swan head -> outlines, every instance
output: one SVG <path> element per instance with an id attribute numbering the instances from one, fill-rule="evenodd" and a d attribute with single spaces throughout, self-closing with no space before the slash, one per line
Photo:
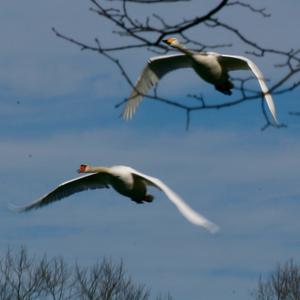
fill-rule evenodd
<path id="1" fill-rule="evenodd" d="M 84 164 L 81 164 L 78 170 L 76 171 L 79 173 L 95 173 L 102 172 L 109 173 L 109 170 L 110 168 L 102 166 L 92 166 Z"/>
<path id="2" fill-rule="evenodd" d="M 166 39 L 164 39 L 163 42 L 172 47 L 175 47 L 179 45 L 180 44 L 178 40 L 176 38 L 172 37 Z"/>
<path id="3" fill-rule="evenodd" d="M 77 171 L 79 173 L 86 173 L 87 172 L 89 168 L 88 165 L 83 164 L 82 163 Z"/>

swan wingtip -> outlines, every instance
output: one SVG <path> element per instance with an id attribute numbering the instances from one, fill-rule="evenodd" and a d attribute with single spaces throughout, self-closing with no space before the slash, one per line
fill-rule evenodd
<path id="1" fill-rule="evenodd" d="M 208 231 L 213 234 L 215 234 L 219 232 L 220 231 L 220 227 L 217 225 L 213 223 L 208 223 L 210 224 L 206 224 L 206 226 L 205 226 Z"/>
<path id="2" fill-rule="evenodd" d="M 8 210 L 12 212 L 17 213 L 24 211 L 23 207 L 15 204 L 13 203 L 8 203 L 7 206 Z"/>

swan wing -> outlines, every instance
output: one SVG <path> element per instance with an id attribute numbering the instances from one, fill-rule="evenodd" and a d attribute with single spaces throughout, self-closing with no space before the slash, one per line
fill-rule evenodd
<path id="1" fill-rule="evenodd" d="M 24 211 L 28 211 L 32 209 L 36 209 L 62 199 L 70 196 L 73 194 L 84 191 L 90 189 L 108 188 L 109 181 L 109 175 L 105 173 L 93 173 L 70 180 L 62 183 L 49 193 L 45 195 L 39 199 L 29 204 L 22 207 L 17 207 L 12 209 L 20 212 Z"/>
<path id="2" fill-rule="evenodd" d="M 170 188 L 160 180 L 156 178 L 143 174 L 137 171 L 132 169 L 132 174 L 141 178 L 148 184 L 156 187 L 162 191 L 177 208 L 182 215 L 190 222 L 196 225 L 204 227 L 212 233 L 218 232 L 219 228 L 217 225 L 210 221 L 200 214 L 192 209 L 185 201 Z"/>
<path id="3" fill-rule="evenodd" d="M 223 55 L 223 54 L 218 57 L 221 65 L 223 67 L 229 71 L 250 69 L 256 77 L 259 83 L 261 89 L 263 93 L 269 109 L 276 124 L 279 124 L 277 117 L 276 110 L 272 97 L 266 84 L 262 73 L 256 64 L 248 58 L 241 56 Z"/>
<path id="4" fill-rule="evenodd" d="M 127 100 L 125 107 L 121 115 L 124 120 L 130 120 L 133 116 L 136 110 L 143 98 L 154 85 L 166 74 L 177 69 L 182 68 L 186 68 L 191 67 L 191 62 L 189 58 L 184 54 L 177 54 L 173 55 L 167 55 L 150 58 L 147 64 L 144 68 L 135 85 L 135 86 Z"/>

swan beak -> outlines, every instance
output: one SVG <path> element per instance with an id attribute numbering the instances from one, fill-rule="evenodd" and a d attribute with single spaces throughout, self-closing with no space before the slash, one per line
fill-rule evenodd
<path id="1" fill-rule="evenodd" d="M 170 38 L 162 40 L 162 42 L 166 43 L 166 44 L 170 45 L 177 39 L 173 38 Z"/>

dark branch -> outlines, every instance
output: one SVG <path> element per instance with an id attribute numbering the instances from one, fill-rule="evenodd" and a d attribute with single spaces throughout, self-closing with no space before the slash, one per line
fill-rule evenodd
<path id="1" fill-rule="evenodd" d="M 143 4 L 156 4 L 154 3 L 162 4 L 166 3 L 183 2 L 188 2 L 191 0 L 126 0 L 128 2 Z M 123 2 L 124 0 L 108 0 L 106 1 L 115 2 Z"/>
<path id="2" fill-rule="evenodd" d="M 272 15 L 268 13 L 267 14 L 265 8 L 258 9 L 247 3 L 240 1 L 232 1 L 227 4 L 227 6 L 240 6 L 246 8 L 255 13 L 259 13 L 260 14 L 264 17 L 269 17 Z"/>
<path id="3" fill-rule="evenodd" d="M 275 67 L 281 69 L 282 75 L 277 81 L 270 86 L 269 90 L 274 95 L 278 95 L 292 91 L 300 86 L 299 74 L 300 70 L 300 49 L 286 51 L 279 49 L 266 48 L 256 41 L 251 40 L 239 29 L 221 20 L 219 13 L 225 9 L 230 9 L 234 7 L 247 9 L 248 13 L 261 15 L 263 17 L 270 17 L 265 8 L 257 8 L 243 1 L 235 1 L 223 0 L 211 10 L 199 17 L 198 16 L 187 19 L 181 19 L 171 25 L 164 16 L 156 14 L 151 14 L 144 20 L 138 20 L 130 14 L 129 4 L 132 6 L 142 4 L 147 5 L 151 5 L 155 3 L 164 3 L 168 2 L 173 5 L 186 0 L 107 0 L 106 3 L 111 3 L 111 7 L 105 8 L 100 0 L 89 0 L 93 5 L 91 11 L 95 13 L 101 18 L 109 21 L 115 29 L 111 32 L 122 37 L 122 44 L 118 46 L 101 45 L 99 38 L 95 39 L 93 44 L 87 44 L 62 34 L 53 28 L 54 33 L 59 37 L 81 48 L 81 50 L 88 50 L 93 51 L 101 55 L 113 63 L 118 69 L 125 80 L 133 90 L 135 88 L 133 82 L 130 78 L 124 63 L 115 57 L 116 54 L 125 51 L 144 48 L 153 53 L 161 55 L 167 53 L 169 49 L 161 42 L 164 37 L 175 34 L 181 39 L 182 43 L 188 45 L 190 49 L 197 51 L 205 51 L 208 49 L 231 47 L 233 43 L 219 44 L 210 44 L 197 40 L 189 34 L 190 29 L 194 30 L 207 27 L 215 29 L 220 29 L 231 34 L 242 44 L 249 48 L 246 53 L 254 56 L 263 57 L 270 55 L 277 58 L 278 62 Z M 156 91 L 151 95 L 143 95 L 146 99 L 155 100 L 176 107 L 185 111 L 187 118 L 187 128 L 190 124 L 190 113 L 193 111 L 209 109 L 219 109 L 239 105 L 245 101 L 258 100 L 262 98 L 262 92 L 249 88 L 248 82 L 253 78 L 235 78 L 237 95 L 235 99 L 221 103 L 211 104 L 204 100 L 202 96 L 199 98 L 193 97 L 198 103 L 194 105 L 186 105 L 184 96 L 181 101 L 161 97 Z M 274 126 L 270 120 L 263 104 L 261 108 L 266 124 L 264 127 Z M 116 105 L 117 108 L 122 105 L 129 99 L 126 99 Z"/>

